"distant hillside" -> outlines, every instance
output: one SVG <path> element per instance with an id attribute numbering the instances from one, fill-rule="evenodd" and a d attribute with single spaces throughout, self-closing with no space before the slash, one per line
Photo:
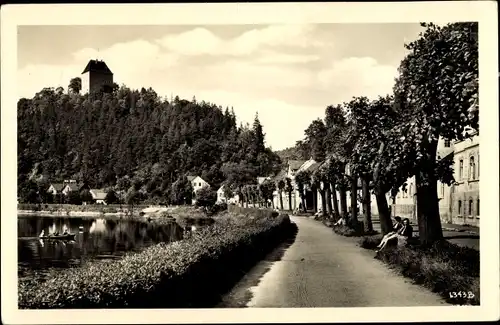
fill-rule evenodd
<path id="1" fill-rule="evenodd" d="M 276 151 L 275 150 L 275 154 L 277 154 L 281 160 L 283 164 L 286 164 L 288 160 L 299 160 L 303 159 L 301 155 L 297 149 L 295 145 L 294 147 L 290 147 L 282 150 Z"/>
<path id="2" fill-rule="evenodd" d="M 177 97 L 171 102 L 162 99 L 151 89 L 132 90 L 123 86 L 112 93 L 100 94 L 93 98 L 75 93 L 65 93 L 63 89 L 45 88 L 30 99 L 23 98 L 18 101 L 18 191 L 21 198 L 28 192 L 38 192 L 33 186 L 71 179 L 84 181 L 94 188 L 113 187 L 125 190 L 133 188 L 151 199 L 168 197 L 173 183 L 187 175 L 199 175 L 216 189 L 228 178 L 235 184 L 254 182 L 257 176 L 272 174 L 280 168 L 280 158 L 268 148 L 264 148 L 264 133 L 258 118 L 251 127 L 236 126 L 236 117 L 232 111 L 210 103 L 184 100 Z"/>

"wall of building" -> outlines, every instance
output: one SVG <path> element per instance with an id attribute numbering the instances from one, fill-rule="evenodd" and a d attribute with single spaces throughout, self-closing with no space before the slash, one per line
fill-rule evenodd
<path id="1" fill-rule="evenodd" d="M 87 72 L 81 76 L 82 82 L 82 92 L 83 94 L 91 92 L 95 92 L 100 91 L 103 85 L 107 85 L 112 86 L 113 84 L 113 75 L 96 72 Z"/>
<path id="2" fill-rule="evenodd" d="M 479 226 L 479 135 L 464 141 L 458 141 L 451 143 L 447 143 L 441 139 L 438 145 L 438 156 L 444 157 L 451 152 L 455 153 L 453 167 L 456 184 L 451 186 L 438 182 L 437 186 L 440 216 L 443 223 L 464 224 Z M 392 206 L 392 214 L 398 216 L 411 218 L 416 217 L 414 197 L 416 190 L 414 177 L 407 180 L 408 186 L 408 192 L 399 191 L 396 197 L 395 202 Z M 375 198 L 372 196 L 372 211 L 377 214 Z M 388 198 L 389 205 L 392 201 Z M 473 208 L 470 209 L 470 202 Z M 471 166 L 471 156 L 473 162 Z"/>

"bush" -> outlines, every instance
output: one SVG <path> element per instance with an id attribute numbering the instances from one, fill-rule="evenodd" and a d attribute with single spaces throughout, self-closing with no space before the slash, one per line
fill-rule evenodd
<path id="1" fill-rule="evenodd" d="M 462 305 L 464 304 L 479 305 L 480 299 L 479 274 L 479 252 L 471 248 L 457 246 L 446 241 L 439 241 L 432 246 L 426 248 L 418 246 L 400 246 L 388 248 L 378 252 L 376 258 L 388 264 L 406 277 L 413 279 L 415 283 L 422 285 L 441 295 L 449 303 Z M 360 246 L 367 249 L 375 249 L 380 242 L 382 235 L 376 236 L 366 237 L 360 242 Z M 453 292 L 471 292 L 475 295 L 473 299 L 462 297 L 451 298 L 449 294 Z"/>
<path id="2" fill-rule="evenodd" d="M 228 206 L 228 212 L 230 213 L 239 214 L 243 214 L 249 216 L 253 216 L 259 218 L 274 218 L 279 216 L 280 214 L 279 212 L 269 209 L 262 209 L 246 208 L 231 204 L 231 205 Z"/>
<path id="3" fill-rule="evenodd" d="M 335 225 L 332 227 L 334 232 L 340 235 L 348 237 L 353 237 L 370 236 L 378 234 L 378 232 L 374 230 L 373 231 L 368 233 L 364 231 L 364 226 L 362 221 L 359 221 L 356 225 L 356 227 L 354 228 L 349 227 L 345 225 L 339 225 L 335 226 Z"/>
<path id="4" fill-rule="evenodd" d="M 103 260 L 90 262 L 79 268 L 67 269 L 42 283 L 19 282 L 19 309 L 44 308 L 177 308 L 188 307 L 201 308 L 212 307 L 218 303 L 221 295 L 229 290 L 241 277 L 251 267 L 277 245 L 290 236 L 295 229 L 287 215 L 276 218 L 268 219 L 258 218 L 251 220 L 247 218 L 235 218 L 234 222 L 216 223 L 195 233 L 188 239 L 170 244 L 163 243 L 150 247 L 139 253 L 130 253 L 120 260 Z"/>
<path id="5" fill-rule="evenodd" d="M 196 192 L 196 206 L 198 206 L 206 208 L 210 208 L 214 206 L 217 200 L 217 192 L 210 187 L 209 186 L 205 186 L 200 189 Z"/>

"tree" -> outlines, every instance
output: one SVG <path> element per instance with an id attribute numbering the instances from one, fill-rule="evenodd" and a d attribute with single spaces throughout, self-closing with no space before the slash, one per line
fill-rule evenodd
<path id="1" fill-rule="evenodd" d="M 119 202 L 119 199 L 115 191 L 111 189 L 107 192 L 105 199 L 105 202 L 108 204 L 115 204 Z"/>
<path id="2" fill-rule="evenodd" d="M 92 195 L 89 190 L 85 189 L 80 192 L 80 198 L 82 202 L 84 202 L 89 203 L 93 201 L 93 199 Z"/>
<path id="3" fill-rule="evenodd" d="M 229 184 L 225 183 L 223 189 L 223 193 L 226 200 L 226 202 L 234 196 L 234 193 Z"/>
<path id="4" fill-rule="evenodd" d="M 76 77 L 71 79 L 68 88 L 68 90 L 75 94 L 79 94 L 82 88 L 82 81 L 80 77 Z"/>
<path id="5" fill-rule="evenodd" d="M 217 192 L 210 187 L 208 186 L 204 186 L 196 192 L 196 205 L 202 207 L 206 209 L 210 208 L 214 206 L 217 200 Z"/>
<path id="6" fill-rule="evenodd" d="M 306 187 L 310 184 L 311 176 L 309 171 L 305 171 L 303 170 L 298 172 L 295 176 L 295 183 L 296 183 L 299 194 L 302 204 L 304 211 L 305 209 L 306 212 L 307 208 L 305 200 L 305 193 Z"/>
<path id="7" fill-rule="evenodd" d="M 69 204 L 80 205 L 82 204 L 82 202 L 80 194 L 78 191 L 70 191 L 67 196 L 67 201 Z"/>
<path id="8" fill-rule="evenodd" d="M 281 179 L 279 179 L 276 185 L 277 185 L 278 192 L 279 196 L 280 204 L 280 209 L 283 210 L 283 199 L 282 194 L 286 187 L 286 183 L 285 180 Z"/>
<path id="9" fill-rule="evenodd" d="M 327 216 L 331 210 L 331 206 L 328 206 L 327 203 L 326 191 L 328 187 L 329 186 L 327 182 L 326 173 L 324 168 L 322 164 L 313 174 L 313 183 L 317 183 L 316 187 L 319 192 L 321 197 L 322 211 L 321 215 L 323 216 Z M 330 210 L 326 210 L 329 209 L 330 207 Z M 330 197 L 327 198 L 330 199 Z"/>
<path id="10" fill-rule="evenodd" d="M 368 233 L 372 232 L 373 228 L 371 216 L 371 207 L 370 184 L 373 172 L 371 159 L 367 159 L 372 150 L 373 142 L 379 139 L 372 136 L 378 132 L 372 132 L 375 125 L 379 122 L 377 112 L 371 109 L 373 107 L 367 97 L 355 97 L 347 106 L 349 110 L 349 137 L 351 141 L 353 149 L 349 160 L 350 164 L 351 176 L 353 179 L 351 194 L 351 198 L 357 201 L 357 185 L 358 181 L 357 176 L 361 180 L 362 188 L 362 198 L 364 227 L 364 231 Z M 355 204 L 355 208 L 357 208 L 357 202 L 351 202 L 351 204 Z M 353 210 L 353 214 L 357 213 Z"/>
<path id="11" fill-rule="evenodd" d="M 477 110 L 478 112 L 478 61 L 477 22 L 471 23 L 453 23 L 442 27 L 432 24 L 421 24 L 426 29 L 417 40 L 405 45 L 409 53 L 400 64 L 399 73 L 394 90 L 397 102 L 405 122 L 399 128 L 401 136 L 405 138 L 407 145 L 399 154 L 401 160 L 407 159 L 411 156 L 415 157 L 413 169 L 416 177 L 417 193 L 417 215 L 420 240 L 422 244 L 430 244 L 443 238 L 437 195 L 437 180 L 442 176 L 437 174 L 437 161 L 436 152 L 439 138 L 464 140 L 470 133 L 471 129 L 478 130 Z"/>
<path id="12" fill-rule="evenodd" d="M 327 133 L 327 130 L 325 125 L 321 119 L 315 119 L 309 126 L 305 131 L 305 139 L 302 145 L 308 147 L 307 152 L 311 154 L 309 156 L 303 157 L 307 159 L 311 157 L 317 161 L 323 161 L 326 156 L 325 145 L 325 141 Z M 301 150 L 305 151 L 304 149 Z"/>
<path id="13" fill-rule="evenodd" d="M 172 190 L 171 199 L 174 204 L 189 204 L 193 197 L 193 189 L 192 185 L 189 181 L 185 175 L 177 180 L 172 184 Z"/>
<path id="14" fill-rule="evenodd" d="M 284 189 L 287 194 L 288 194 L 289 210 L 290 211 L 292 211 L 293 210 L 292 205 L 292 194 L 294 190 L 294 185 L 293 187 L 292 180 L 288 177 L 286 177 L 285 180 L 285 185 Z"/>
<path id="15" fill-rule="evenodd" d="M 339 194 L 340 208 L 340 216 L 347 221 L 347 197 L 348 180 L 345 174 L 345 170 L 347 162 L 350 156 L 346 146 L 348 134 L 348 128 L 345 115 L 345 109 L 340 105 L 333 106 L 329 105 L 325 111 L 325 125 L 327 129 L 327 133 L 324 142 L 330 162 L 328 174 L 328 178 L 332 184 L 333 194 L 336 195 L 335 190 L 338 190 Z M 334 206 L 336 203 L 336 199 L 334 199 Z"/>
<path id="16" fill-rule="evenodd" d="M 259 185 L 259 192 L 262 199 L 264 201 L 265 207 L 268 207 L 268 202 L 271 201 L 271 203 L 274 209 L 273 194 L 275 190 L 275 185 L 272 181 L 268 180 L 266 180 L 260 184 Z"/>

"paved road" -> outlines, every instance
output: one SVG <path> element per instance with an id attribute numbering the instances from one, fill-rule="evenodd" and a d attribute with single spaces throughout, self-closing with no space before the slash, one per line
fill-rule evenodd
<path id="1" fill-rule="evenodd" d="M 300 229 L 294 242 L 288 249 L 280 248 L 250 271 L 226 297 L 219 307 L 343 307 L 394 306 L 433 306 L 446 304 L 439 296 L 419 286 L 411 284 L 408 280 L 396 274 L 379 261 L 374 259 L 374 253 L 357 246 L 355 238 L 347 238 L 334 234 L 332 230 L 318 222 L 306 217 L 291 217 Z"/>

